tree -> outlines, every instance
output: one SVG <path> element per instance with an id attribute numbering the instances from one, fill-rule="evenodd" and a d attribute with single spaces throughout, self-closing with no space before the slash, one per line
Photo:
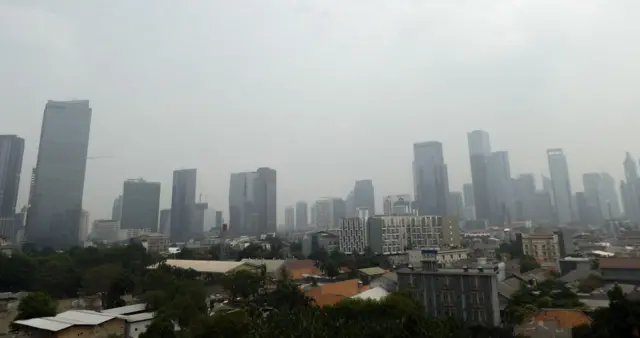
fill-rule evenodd
<path id="1" fill-rule="evenodd" d="M 265 281 L 264 277 L 257 273 L 247 270 L 239 270 L 223 277 L 222 282 L 223 288 L 230 294 L 230 298 L 234 300 L 239 297 L 246 300 L 257 296 L 263 286 Z"/>
<path id="2" fill-rule="evenodd" d="M 603 281 L 601 277 L 595 274 L 590 274 L 587 278 L 580 280 L 578 286 L 578 292 L 583 293 L 590 293 L 603 286 Z"/>
<path id="3" fill-rule="evenodd" d="M 534 257 L 526 255 L 520 259 L 520 273 L 524 273 L 540 268 L 540 264 L 538 263 Z"/>
<path id="4" fill-rule="evenodd" d="M 18 306 L 18 313 L 15 320 L 22 320 L 34 318 L 55 316 L 57 312 L 56 310 L 57 304 L 50 296 L 42 292 L 31 292 L 21 300 Z"/>

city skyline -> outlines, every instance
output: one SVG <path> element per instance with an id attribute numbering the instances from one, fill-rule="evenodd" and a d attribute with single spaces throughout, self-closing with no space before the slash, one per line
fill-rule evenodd
<path id="1" fill-rule="evenodd" d="M 56 5 L 45 2 L 1 2 L 0 21 L 5 34 L 0 34 L 3 62 L 0 72 L 11 75 L 0 79 L 1 134 L 15 134 L 26 140 L 18 206 L 27 205 L 30 173 L 36 162 L 42 107 L 48 99 L 89 98 L 95 111 L 89 150 L 90 156 L 114 156 L 88 162 L 83 205 L 93 219 L 109 218 L 111 204 L 127 178 L 142 177 L 162 183 L 161 208 L 169 208 L 173 169 L 199 168 L 198 190 L 216 210 L 228 210 L 228 174 L 265 166 L 279 170 L 278 219 L 282 223 L 284 207 L 302 199 L 310 203 L 322 196 L 345 196 L 356 179 L 371 178 L 376 190 L 376 209 L 381 208 L 381 195 L 412 193 L 411 144 L 433 139 L 443 143 L 451 191 L 460 191 L 471 179 L 465 134 L 477 128 L 490 132 L 494 149 L 509 151 L 512 177 L 526 173 L 549 175 L 545 149 L 561 146 L 568 157 L 572 190 L 580 190 L 583 172 L 608 172 L 618 181 L 624 176 L 620 161 L 626 151 L 640 155 L 639 138 L 632 129 L 637 104 L 632 89 L 638 70 L 628 68 L 638 51 L 628 43 L 636 23 L 630 22 L 619 4 L 595 3 L 574 8 L 554 5 L 556 19 L 569 14 L 573 20 L 545 20 L 550 4 L 529 2 L 491 6 L 450 4 L 440 9 L 427 4 L 406 11 L 396 4 L 373 1 L 367 6 L 373 15 L 358 15 L 363 8 L 347 3 L 309 1 L 302 7 L 270 1 L 248 10 L 235 3 L 213 1 L 198 5 L 185 3 L 147 13 L 124 1 L 105 11 L 87 2 L 69 0 Z M 594 135 L 611 135 L 605 142 L 591 142 Z M 116 30 L 109 29 L 112 22 L 126 22 Z M 235 32 L 239 38 L 229 42 L 227 32 Z M 487 23 L 485 18 L 500 18 L 499 23 Z M 274 13 L 273 16 L 256 15 L 253 11 Z M 262 29 L 250 28 L 257 19 Z M 611 62 L 610 49 L 619 58 Z M 28 23 L 36 21 L 43 23 L 35 28 Z M 168 18 L 174 27 L 164 27 Z M 432 20 L 438 29 L 428 29 Z M 592 49 L 594 42 L 605 48 Z M 596 18 L 591 13 L 607 13 Z"/>

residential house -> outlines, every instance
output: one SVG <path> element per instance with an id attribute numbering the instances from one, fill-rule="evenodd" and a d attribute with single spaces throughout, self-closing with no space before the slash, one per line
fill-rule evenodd
<path id="1" fill-rule="evenodd" d="M 387 271 L 379 267 L 372 267 L 368 268 L 358 269 L 358 277 L 359 275 L 361 281 L 366 285 L 368 285 L 372 280 L 381 276 L 388 272 Z"/>
<path id="2" fill-rule="evenodd" d="M 312 276 L 321 274 L 320 268 L 316 267 L 314 260 L 285 260 L 285 268 L 290 279 L 296 281 L 301 280 L 305 278 L 305 276 Z"/>
<path id="3" fill-rule="evenodd" d="M 515 333 L 525 337 L 538 338 L 571 338 L 573 328 L 584 325 L 588 325 L 592 323 L 592 319 L 582 311 L 570 309 L 542 309 L 527 320 L 515 329 Z"/>
<path id="4" fill-rule="evenodd" d="M 316 305 L 321 307 L 330 305 L 334 305 L 342 300 L 353 296 L 369 289 L 369 287 L 365 286 L 363 287 L 361 283 L 358 279 L 352 279 L 344 281 L 320 285 L 316 287 L 311 288 L 305 292 L 307 296 L 313 299 Z"/>

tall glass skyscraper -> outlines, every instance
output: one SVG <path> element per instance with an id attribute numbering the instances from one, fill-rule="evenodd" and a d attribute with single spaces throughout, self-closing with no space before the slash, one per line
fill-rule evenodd
<path id="1" fill-rule="evenodd" d="M 229 199 L 229 219 L 230 231 L 237 236 L 245 235 L 252 236 L 276 232 L 277 228 L 277 175 L 276 170 L 269 168 L 260 168 L 254 172 L 233 173 L 230 178 Z"/>
<path id="2" fill-rule="evenodd" d="M 48 101 L 44 111 L 36 167 L 33 173 L 30 201 L 30 205 L 28 213 L 26 231 L 27 242 L 39 247 L 51 247 L 55 249 L 66 249 L 79 243 L 80 223 L 90 129 L 92 110 L 87 99 L 75 101 Z"/>
<path id="3" fill-rule="evenodd" d="M 17 231 L 16 226 L 17 222 L 15 222 L 16 207 L 23 156 L 24 148 L 24 140 L 14 135 L 0 135 L 0 237 L 9 240 L 13 240 Z"/>
<path id="4" fill-rule="evenodd" d="M 187 241 L 191 233 L 195 205 L 196 203 L 196 185 L 197 173 L 196 169 L 185 169 L 183 170 L 175 170 L 173 174 L 172 201 L 171 208 L 170 237 L 171 241 L 178 242 Z"/>
<path id="5" fill-rule="evenodd" d="M 550 173 L 557 220 L 559 224 L 565 224 L 569 223 L 573 220 L 575 215 L 572 197 L 567 161 L 562 149 L 549 149 L 547 152 Z"/>
<path id="6" fill-rule="evenodd" d="M 123 189 L 120 224 L 121 229 L 148 229 L 154 232 L 158 231 L 159 208 L 161 185 L 159 182 L 149 182 L 142 179 L 126 180 L 123 185 Z"/>
<path id="7" fill-rule="evenodd" d="M 414 157 L 413 165 L 414 191 L 418 207 L 418 211 L 420 215 L 432 215 L 443 216 L 447 215 L 447 201 L 449 198 L 449 188 L 447 167 L 444 160 L 442 143 L 433 141 L 434 142 L 427 142 L 417 143 L 413 145 Z"/>
<path id="8" fill-rule="evenodd" d="M 488 178 L 488 172 L 489 158 L 491 155 L 491 150 L 489 134 L 485 131 L 481 130 L 476 130 L 468 133 L 468 142 L 473 189 L 475 208 L 476 218 L 480 220 L 491 220 L 491 211 L 490 196 Z"/>

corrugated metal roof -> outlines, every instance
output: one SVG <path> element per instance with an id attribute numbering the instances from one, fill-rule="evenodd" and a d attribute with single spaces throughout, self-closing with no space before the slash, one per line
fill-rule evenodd
<path id="1" fill-rule="evenodd" d="M 98 312 L 86 310 L 68 310 L 70 311 L 63 312 L 55 316 L 54 319 L 57 320 L 61 319 L 67 321 L 72 322 L 78 325 L 98 325 L 115 318 L 115 316 L 113 315 Z"/>
<path id="2" fill-rule="evenodd" d="M 381 275 L 386 273 L 387 271 L 379 267 L 369 267 L 371 268 L 367 268 L 359 269 L 358 271 L 365 274 L 369 276 Z"/>
<path id="3" fill-rule="evenodd" d="M 378 287 L 371 289 L 355 295 L 350 298 L 361 299 L 365 299 L 380 300 L 389 295 L 390 294 L 387 290 L 382 287 Z"/>
<path id="4" fill-rule="evenodd" d="M 132 323 L 134 322 L 138 322 L 142 321 L 151 320 L 154 318 L 155 314 L 154 312 L 144 312 L 146 313 L 141 313 L 133 315 L 125 316 L 118 316 L 121 318 L 127 321 Z"/>
<path id="5" fill-rule="evenodd" d="M 57 332 L 70 327 L 74 324 L 65 323 L 53 320 L 50 319 L 54 317 L 46 317 L 44 318 L 36 318 L 25 320 L 21 320 L 15 321 L 12 323 L 20 325 L 39 329 L 53 332 Z"/>
<path id="6" fill-rule="evenodd" d="M 104 313 L 112 315 L 127 315 L 138 312 L 141 312 L 146 310 L 146 304 L 142 303 L 143 304 L 136 304 L 120 307 L 108 309 L 103 310 L 102 313 Z"/>
<path id="7" fill-rule="evenodd" d="M 256 266 L 265 265 L 266 267 L 267 273 L 275 273 L 279 271 L 279 269 L 283 267 L 285 263 L 285 260 L 276 260 L 256 259 L 243 259 L 240 261 L 245 262 Z"/>
<path id="8" fill-rule="evenodd" d="M 165 263 L 172 267 L 183 269 L 192 269 L 199 272 L 206 273 L 227 273 L 246 263 L 245 262 L 229 261 L 200 260 L 182 260 L 168 259 Z M 154 265 L 149 268 L 156 268 L 158 265 Z"/>

